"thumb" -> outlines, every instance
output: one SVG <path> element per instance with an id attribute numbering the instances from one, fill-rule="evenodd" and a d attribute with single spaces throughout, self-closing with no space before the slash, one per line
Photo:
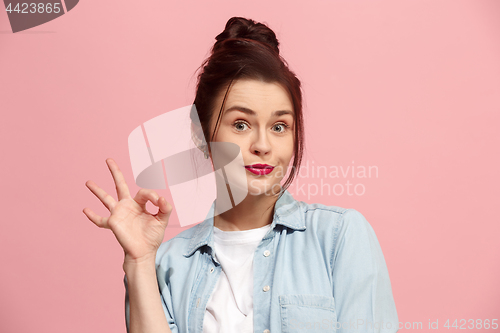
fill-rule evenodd
<path id="1" fill-rule="evenodd" d="M 165 197 L 160 197 L 158 200 L 158 205 L 159 209 L 157 214 L 153 215 L 157 218 L 163 222 L 164 222 L 165 226 L 167 226 L 170 215 L 173 209 L 172 205 L 166 201 Z"/>

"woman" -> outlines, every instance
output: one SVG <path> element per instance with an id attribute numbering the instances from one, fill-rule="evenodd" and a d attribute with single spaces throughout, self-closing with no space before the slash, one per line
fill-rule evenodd
<path id="1" fill-rule="evenodd" d="M 204 221 L 162 244 L 164 233 L 173 207 L 153 190 L 142 189 L 132 198 L 119 168 L 112 159 L 106 160 L 117 187 L 118 202 L 89 180 L 86 184 L 111 212 L 110 218 L 100 217 L 87 208 L 83 211 L 97 226 L 111 229 L 126 253 L 123 268 L 125 272 L 127 331 L 133 332 L 397 332 L 398 320 L 387 269 L 381 249 L 373 230 L 362 214 L 355 210 L 296 201 L 286 189 L 298 171 L 303 151 L 303 125 L 301 89 L 299 81 L 279 54 L 278 42 L 273 31 L 263 24 L 239 17 L 233 17 L 227 23 L 224 31 L 218 35 L 210 57 L 202 64 L 194 103 L 200 123 L 192 122 L 194 138 L 203 136 L 206 142 L 230 142 L 239 145 L 245 163 L 248 193 L 244 200 L 233 208 L 217 215 L 215 201 Z M 156 216 L 148 213 L 145 206 L 148 200 L 160 208 Z M 212 157 L 211 145 L 200 145 L 207 159 Z M 289 170 L 291 175 L 280 185 Z"/>

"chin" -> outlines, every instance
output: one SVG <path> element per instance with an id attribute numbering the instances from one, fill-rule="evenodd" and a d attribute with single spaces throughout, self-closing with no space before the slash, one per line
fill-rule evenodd
<path id="1" fill-rule="evenodd" d="M 258 180 L 254 178 L 255 179 L 249 179 L 248 182 L 248 193 L 255 196 L 262 195 L 272 195 L 273 191 L 278 192 L 281 186 L 280 182 L 275 182 L 270 179 L 264 180 Z"/>

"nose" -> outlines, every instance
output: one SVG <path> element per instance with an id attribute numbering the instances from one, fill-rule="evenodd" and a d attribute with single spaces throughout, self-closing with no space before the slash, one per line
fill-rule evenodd
<path id="1" fill-rule="evenodd" d="M 255 137 L 253 142 L 250 147 L 250 149 L 253 154 L 260 155 L 264 155 L 268 154 L 271 150 L 271 145 L 265 128 L 261 128 L 260 130 L 255 132 L 256 133 L 256 137 Z"/>

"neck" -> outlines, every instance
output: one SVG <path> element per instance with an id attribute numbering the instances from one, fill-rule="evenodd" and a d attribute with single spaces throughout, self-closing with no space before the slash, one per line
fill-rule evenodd
<path id="1" fill-rule="evenodd" d="M 225 212 L 214 217 L 214 226 L 224 231 L 241 231 L 259 228 L 272 223 L 275 204 L 279 196 L 259 195 L 257 196 L 248 194 L 242 202 Z"/>

